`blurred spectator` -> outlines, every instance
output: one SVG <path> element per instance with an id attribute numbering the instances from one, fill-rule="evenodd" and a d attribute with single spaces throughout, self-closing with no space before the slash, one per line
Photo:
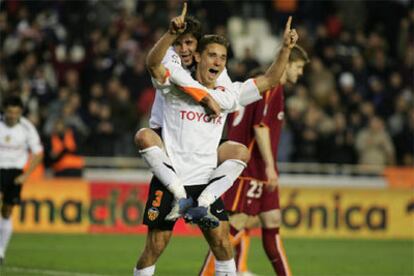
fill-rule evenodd
<path id="1" fill-rule="evenodd" d="M 201 20 L 206 32 L 216 32 L 226 35 L 233 44 L 242 47 L 237 53 L 245 58 L 235 59 L 230 51 L 227 69 L 233 81 L 245 80 L 250 67 L 256 67 L 267 62 L 265 58 L 258 59 L 263 51 L 278 43 L 281 29 L 285 23 L 287 14 L 294 14 L 294 24 L 300 35 L 300 43 L 312 55 L 312 64 L 306 68 L 306 79 L 292 91 L 286 86 L 286 123 L 281 142 L 286 143 L 286 151 L 281 156 L 282 160 L 314 162 L 354 162 L 366 159 L 349 149 L 351 141 L 362 132 L 369 130 L 374 117 L 381 117 L 388 125 L 382 130 L 392 138 L 397 164 L 412 164 L 413 156 L 411 115 L 414 77 L 414 11 L 411 1 L 361 1 L 357 3 L 308 1 L 270 1 L 242 2 L 201 0 L 190 4 L 190 12 Z M 168 26 L 169 18 L 180 10 L 180 1 L 81 1 L 75 2 L 51 1 L 0 1 L 0 103 L 6 95 L 19 95 L 25 103 L 28 116 L 34 120 L 44 136 L 50 138 L 57 117 L 61 117 L 73 131 L 81 154 L 108 156 L 119 155 L 125 156 L 136 154 L 129 136 L 138 128 L 146 125 L 154 94 L 150 79 L 145 69 L 145 57 L 149 49 Z M 264 47 L 248 40 L 259 37 Z M 246 37 L 245 45 L 235 42 Z"/>
<path id="2" fill-rule="evenodd" d="M 356 149 L 358 153 L 359 159 L 359 164 L 384 165 L 393 165 L 395 162 L 395 149 L 391 139 L 387 132 L 385 130 L 383 121 L 375 116 L 370 119 L 368 127 L 364 128 L 357 134 L 356 141 Z"/>
<path id="3" fill-rule="evenodd" d="M 48 156 L 46 156 L 47 163 L 52 169 L 54 173 L 54 176 L 61 177 L 81 177 L 84 165 L 84 160 L 78 153 L 78 149 L 76 139 L 72 129 L 67 126 L 63 118 L 59 118 L 55 120 L 51 135 L 46 144 Z"/>
<path id="4" fill-rule="evenodd" d="M 114 147 L 114 151 L 115 155 L 120 156 L 127 156 L 134 152 L 134 144 L 132 139 L 136 129 L 138 129 L 138 114 L 136 108 L 134 104 L 131 100 L 129 90 L 123 86 L 117 93 L 114 98 L 111 102 L 111 106 L 113 113 L 113 121 L 116 126 L 115 131 L 117 137 L 115 143 Z"/>
<path id="5" fill-rule="evenodd" d="M 91 107 L 93 112 L 96 112 L 94 119 L 96 120 L 92 126 L 92 133 L 88 138 L 87 142 L 85 146 L 87 153 L 94 156 L 114 156 L 115 153 L 113 145 L 116 136 L 115 129 L 115 125 L 112 116 L 112 111 L 110 105 L 104 102 L 97 105 L 95 111 L 93 106 Z"/>
<path id="6" fill-rule="evenodd" d="M 326 140 L 325 148 L 329 149 L 327 151 L 327 162 L 332 163 L 346 164 L 350 164 L 355 163 L 356 155 L 354 148 L 354 136 L 352 132 L 347 128 L 347 123 L 346 118 L 343 113 L 336 113 L 334 116 L 334 131 L 330 134 Z"/>
<path id="7" fill-rule="evenodd" d="M 331 71 L 325 68 L 322 62 L 319 58 L 315 57 L 316 58 L 312 58 L 310 66 L 311 70 L 307 76 L 310 92 L 311 90 L 312 95 L 318 104 L 325 107 L 327 104 L 329 95 L 335 88 L 335 81 L 334 76 Z"/>

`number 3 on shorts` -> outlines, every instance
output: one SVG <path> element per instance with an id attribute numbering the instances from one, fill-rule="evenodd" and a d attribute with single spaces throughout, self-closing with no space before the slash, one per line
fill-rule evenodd
<path id="1" fill-rule="evenodd" d="M 152 202 L 152 206 L 155 207 L 159 207 L 161 205 L 161 201 L 163 196 L 163 191 L 159 190 L 158 189 L 155 193 L 155 198 Z"/>
<path id="2" fill-rule="evenodd" d="M 251 180 L 249 184 L 250 187 L 249 188 L 247 193 L 247 197 L 254 198 L 260 198 L 262 194 L 263 190 L 263 182 L 260 182 L 255 180 Z"/>

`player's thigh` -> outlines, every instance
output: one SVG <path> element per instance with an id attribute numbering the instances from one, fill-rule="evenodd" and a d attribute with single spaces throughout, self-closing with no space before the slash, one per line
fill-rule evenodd
<path id="1" fill-rule="evenodd" d="M 0 181 L 2 197 L 2 201 L 3 205 L 8 205 L 12 206 L 15 205 L 20 204 L 21 200 L 21 195 L 22 185 L 17 185 L 15 184 L 15 180 L 22 172 L 22 170 L 18 169 L 1 169 L 0 172 Z M 8 207 L 9 210 L 13 207 Z"/>
<path id="2" fill-rule="evenodd" d="M 233 159 L 237 159 L 247 163 L 250 158 L 250 154 L 247 147 L 244 145 L 240 143 L 233 141 L 229 140 L 221 144 L 218 149 L 218 163 L 220 164 L 226 160 Z"/>
<path id="3" fill-rule="evenodd" d="M 172 235 L 172 231 L 170 230 L 153 229 L 149 229 L 148 232 L 146 240 L 146 250 L 148 250 L 156 254 L 156 255 L 160 255 L 167 246 L 170 240 Z"/>
<path id="4" fill-rule="evenodd" d="M 250 216 L 244 213 L 234 213 L 229 215 L 229 219 L 230 225 L 234 228 L 239 231 L 245 228 L 246 228 L 247 222 Z"/>
<path id="5" fill-rule="evenodd" d="M 279 228 L 281 225 L 281 213 L 280 209 L 274 209 L 272 210 L 268 210 L 260 213 L 259 216 L 262 227 L 267 229 L 272 228 Z"/>
<path id="6" fill-rule="evenodd" d="M 5 203 L 3 201 L 3 204 L 1 206 L 1 216 L 6 219 L 10 217 L 12 213 L 14 205 Z"/>
<path id="7" fill-rule="evenodd" d="M 171 210 L 171 206 L 174 199 L 173 195 L 169 192 L 163 184 L 154 176 L 151 180 L 150 187 L 146 204 L 143 215 L 143 224 L 148 225 L 149 229 L 172 230 L 175 224 L 175 221 L 170 221 L 164 220 Z"/>
<path id="8" fill-rule="evenodd" d="M 245 228 L 248 229 L 252 229 L 261 227 L 261 223 L 260 219 L 258 215 L 254 215 L 256 216 L 249 216 L 246 222 L 246 224 Z"/>

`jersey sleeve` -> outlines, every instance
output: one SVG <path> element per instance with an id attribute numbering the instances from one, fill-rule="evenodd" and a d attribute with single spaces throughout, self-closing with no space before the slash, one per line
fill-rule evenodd
<path id="1" fill-rule="evenodd" d="M 222 73 L 221 73 L 217 79 L 216 84 L 217 86 L 221 87 L 225 87 L 229 89 L 234 89 L 233 87 L 233 83 L 230 78 L 229 76 L 226 68 L 225 67 Z"/>
<path id="2" fill-rule="evenodd" d="M 161 128 L 163 124 L 163 103 L 164 99 L 159 91 L 157 89 L 155 96 L 153 104 L 151 109 L 151 113 L 149 121 L 149 124 L 150 128 Z"/>
<path id="3" fill-rule="evenodd" d="M 256 83 L 254 79 L 249 79 L 244 82 L 240 84 L 241 83 L 238 84 L 239 88 L 239 103 L 241 106 L 245 106 L 252 103 L 262 99 L 262 97 L 256 85 Z"/>
<path id="4" fill-rule="evenodd" d="M 169 80 L 177 86 L 182 91 L 192 97 L 196 102 L 200 102 L 207 94 L 208 90 L 193 78 L 182 66 L 177 66 L 177 64 L 171 62 L 165 65 L 165 66 L 170 73 Z"/>
<path id="5" fill-rule="evenodd" d="M 28 126 L 28 135 L 27 139 L 28 147 L 33 154 L 38 154 L 42 152 L 43 151 L 43 147 L 41 143 L 39 135 L 35 127 L 27 120 L 26 122 Z"/>
<path id="6" fill-rule="evenodd" d="M 211 89 L 210 88 L 209 93 L 213 98 L 220 106 L 223 112 L 230 113 L 235 111 L 238 107 L 238 95 L 235 90 L 232 89 L 234 88 L 229 88 L 220 86 L 213 89 L 215 90 Z"/>

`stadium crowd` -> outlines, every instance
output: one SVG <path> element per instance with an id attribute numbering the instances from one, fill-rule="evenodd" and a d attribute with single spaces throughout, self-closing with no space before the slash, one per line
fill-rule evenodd
<path id="1" fill-rule="evenodd" d="M 292 14 L 300 37 L 299 43 L 312 57 L 302 81 L 294 87 L 286 87 L 286 123 L 282 134 L 278 160 L 288 162 L 313 162 L 351 164 L 414 165 L 414 90 L 413 86 L 414 52 L 414 14 L 413 1 L 294 1 L 191 1 L 190 12 L 204 24 L 205 32 L 226 34 L 233 43 L 228 66 L 229 73 L 234 81 L 245 79 L 250 70 L 265 63 L 254 47 L 236 50 L 235 36 L 229 27 L 230 17 L 244 24 L 250 20 L 260 19 L 267 24 L 273 37 L 278 38 L 288 14 Z M 19 95 L 25 103 L 27 116 L 37 127 L 46 145 L 58 128 L 70 128 L 75 135 L 79 154 L 91 156 L 136 156 L 132 137 L 137 129 L 146 126 L 155 92 L 145 66 L 145 58 L 149 49 L 165 30 L 170 18 L 181 8 L 181 1 L 0 1 L 0 102 L 8 95 Z"/>

